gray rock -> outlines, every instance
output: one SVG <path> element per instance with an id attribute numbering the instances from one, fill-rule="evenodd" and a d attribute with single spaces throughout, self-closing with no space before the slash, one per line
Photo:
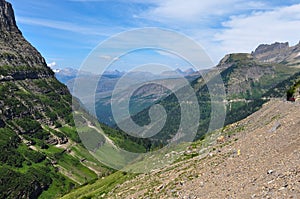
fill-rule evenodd
<path id="1" fill-rule="evenodd" d="M 281 124 L 278 122 L 277 121 L 274 125 L 269 131 L 271 133 L 275 132 L 275 131 L 281 127 Z"/>

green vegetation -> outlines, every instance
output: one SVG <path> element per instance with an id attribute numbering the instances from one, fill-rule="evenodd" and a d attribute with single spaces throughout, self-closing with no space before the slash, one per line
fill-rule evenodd
<path id="1" fill-rule="evenodd" d="M 52 183 L 56 183 L 58 187 L 61 187 L 58 192 L 64 193 L 68 190 L 64 188 L 66 182 L 68 185 L 72 182 L 67 179 L 60 174 L 53 168 L 48 160 L 46 160 L 46 157 L 43 153 L 29 149 L 26 145 L 22 144 L 20 138 L 11 130 L 7 128 L 0 128 L 0 132 L 1 136 L 0 141 L 0 181 L 5 182 L 5 186 L 0 186 L 0 198 L 12 198 L 31 197 L 35 198 L 45 190 L 52 186 Z"/>
<path id="2" fill-rule="evenodd" d="M 19 144 L 21 143 L 21 141 L 19 137 L 12 131 L 10 129 L 4 128 L 0 128 L 0 136 L 1 134 L 0 141 L 0 161 L 1 165 L 6 165 L 14 167 L 22 167 L 22 163 L 26 160 L 25 159 L 22 154 L 18 153 L 17 149 Z"/>
<path id="3" fill-rule="evenodd" d="M 151 144 L 150 140 L 148 139 L 140 139 L 129 135 L 120 130 L 116 129 L 113 129 L 105 125 L 101 124 L 101 128 L 110 139 L 119 147 L 128 151 L 138 153 L 143 153 L 149 150 L 150 150 Z"/>
<path id="4" fill-rule="evenodd" d="M 32 167 L 24 174 L 19 173 L 14 171 L 8 167 L 4 167 L 0 167 L 0 181 L 5 182 L 5 186 L 0 186 L 0 198 L 36 198 L 40 194 L 41 194 L 43 190 L 48 188 L 53 181 L 49 175 L 49 170 L 46 166 L 38 169 Z"/>
<path id="5" fill-rule="evenodd" d="M 92 184 L 89 184 L 78 189 L 63 197 L 63 199 L 69 199 L 86 198 L 90 198 L 94 197 L 97 198 L 101 198 L 103 197 L 115 187 L 119 184 L 131 179 L 137 175 L 135 174 L 130 174 L 125 172 L 119 171 L 115 173 L 114 173 L 103 179 L 99 180 Z"/>
<path id="6" fill-rule="evenodd" d="M 39 152 L 31 150 L 26 150 L 25 152 L 24 150 L 24 155 L 26 158 L 27 159 L 32 162 L 35 163 L 39 163 L 46 159 L 46 156 L 43 154 Z"/>
<path id="7" fill-rule="evenodd" d="M 5 76 L 12 75 L 16 74 L 16 73 L 25 71 L 30 72 L 34 72 L 38 74 L 39 73 L 50 73 L 49 69 L 45 68 L 46 67 L 35 68 L 28 66 L 19 66 L 13 67 L 6 65 L 0 67 L 0 74 Z M 12 54 L 4 53 L 3 55 L 1 52 L 1 55 L 8 56 L 15 56 Z"/>
<path id="8" fill-rule="evenodd" d="M 100 176 L 105 176 L 111 173 L 111 170 L 104 166 L 92 156 L 89 153 L 86 148 L 80 144 L 80 139 L 74 126 L 71 106 L 72 98 L 66 87 L 53 78 L 30 79 L 29 80 L 0 82 L 0 109 L 1 113 L 0 122 L 0 141 L 0 182 L 8 182 L 0 188 L 0 198 L 38 198 L 55 198 L 59 197 L 82 184 L 93 181 Z M 48 143 L 49 138 L 54 139 L 60 138 L 67 140 L 66 147 L 68 149 L 58 148 Z M 14 67 L 0 67 L 0 69 L 7 71 Z M 97 174 L 93 171 L 97 169 Z"/>
<path id="9" fill-rule="evenodd" d="M 300 80 L 298 81 L 294 84 L 294 85 L 290 87 L 291 88 L 287 90 L 287 98 L 288 100 L 293 97 L 295 97 L 296 91 L 296 90 L 300 88 Z"/>
<path id="10" fill-rule="evenodd" d="M 14 122 L 15 122 L 17 126 L 21 128 L 22 133 L 26 134 L 38 132 L 36 131 L 41 130 L 41 126 L 39 122 L 36 121 L 29 118 L 18 118 L 20 119 L 15 119 Z"/>
<path id="11" fill-rule="evenodd" d="M 82 142 L 81 141 L 79 136 L 76 130 L 76 127 L 66 126 L 59 128 L 59 131 L 63 133 L 66 136 L 70 138 L 74 141 L 78 143 Z"/>

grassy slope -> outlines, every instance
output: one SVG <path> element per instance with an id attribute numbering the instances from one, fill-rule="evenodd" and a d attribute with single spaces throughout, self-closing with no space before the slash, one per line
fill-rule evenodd
<path id="1" fill-rule="evenodd" d="M 43 192 L 41 198 L 55 198 L 69 191 L 74 187 L 79 185 L 96 179 L 100 176 L 108 175 L 111 171 L 94 158 L 81 144 L 73 123 L 71 109 L 71 96 L 65 87 L 53 78 L 40 79 L 9 82 L 0 82 L 0 100 L 3 105 L 1 109 L 2 114 L 0 118 L 5 124 L 5 128 L 0 128 L 1 157 L 0 162 L 0 170 L 4 172 L 0 179 L 5 179 L 11 170 L 17 173 L 13 175 L 20 175 L 17 181 L 11 181 L 11 183 L 0 187 L 8 189 L 16 186 L 21 187 L 10 192 L 6 191 L 0 191 L 0 196 L 10 198 L 19 197 L 23 190 L 27 190 L 25 194 L 32 194 L 33 190 L 26 189 L 25 185 L 26 181 L 31 175 L 30 171 L 33 167 L 38 171 L 37 178 L 42 178 L 49 179 L 46 183 L 37 185 Z M 67 137 L 69 141 L 64 145 L 57 147 L 46 143 L 46 141 L 50 137 Z M 38 160 L 39 156 L 43 157 L 43 160 Z M 86 161 L 80 162 L 84 157 Z M 25 144 L 29 143 L 30 147 Z"/>

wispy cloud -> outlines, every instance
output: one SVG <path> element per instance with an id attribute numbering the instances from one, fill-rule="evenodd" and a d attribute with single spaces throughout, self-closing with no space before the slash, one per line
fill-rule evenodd
<path id="1" fill-rule="evenodd" d="M 68 22 L 62 21 L 51 20 L 38 18 L 20 17 L 18 17 L 18 22 L 24 24 L 36 26 L 40 26 L 55 29 L 72 32 L 75 33 L 87 35 L 102 36 L 106 36 L 104 37 L 110 36 L 115 33 L 122 30 L 124 28 L 117 27 L 119 28 L 115 28 L 99 26 L 87 25 L 88 24 L 82 25 L 76 24 Z"/>
<path id="2" fill-rule="evenodd" d="M 191 23 L 198 23 L 204 20 L 210 20 L 212 17 L 221 16 L 223 17 L 227 15 L 247 10 L 255 10 L 264 8 L 267 5 L 263 2 L 257 1 L 231 0 L 225 0 L 221 1 L 217 0 L 204 1 L 194 0 L 185 1 L 179 0 L 166 0 L 164 1 L 153 1 L 156 5 L 156 6 L 146 11 L 139 16 L 142 17 L 166 23 L 178 23 L 187 22 L 192 25 Z"/>
<path id="3" fill-rule="evenodd" d="M 262 43 L 271 43 L 277 41 L 288 41 L 294 44 L 300 40 L 299 31 L 300 33 L 300 4 L 290 6 L 278 8 L 271 11 L 259 12 L 255 12 L 249 15 L 234 16 L 228 21 L 223 23 L 224 28 L 219 33 L 215 34 L 215 40 L 220 43 L 223 51 L 230 52 L 248 52 L 259 44 Z"/>

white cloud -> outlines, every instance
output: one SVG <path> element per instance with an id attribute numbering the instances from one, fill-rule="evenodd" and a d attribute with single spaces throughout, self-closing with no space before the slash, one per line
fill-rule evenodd
<path id="1" fill-rule="evenodd" d="M 113 58 L 111 56 L 107 55 L 100 55 L 100 58 L 106 60 L 111 60 Z"/>
<path id="2" fill-rule="evenodd" d="M 142 8 L 137 8 L 133 5 L 132 22 L 129 26 L 133 28 L 146 27 L 160 27 L 174 29 L 187 35 L 198 42 L 205 50 L 216 64 L 225 54 L 233 52 L 250 52 L 261 43 L 272 43 L 276 41 L 283 42 L 288 41 L 293 44 L 297 43 L 300 39 L 300 4 L 291 6 L 281 7 L 273 7 L 271 1 L 253 0 L 246 1 L 244 0 L 210 0 L 206 1 L 194 0 L 150 0 L 146 1 L 142 0 L 70 0 L 68 1 L 89 2 L 103 1 L 112 2 L 122 2 L 130 4 L 145 4 Z M 38 18 L 30 18 L 20 17 L 18 22 L 35 26 L 40 26 L 92 36 L 103 36 L 107 37 L 128 29 L 115 24 L 100 24 L 96 22 L 83 23 L 71 22 L 56 20 L 49 20 Z M 111 61 L 116 60 L 114 53 L 108 57 L 109 52 L 104 52 L 101 58 L 104 61 Z M 185 50 L 193 53 L 193 50 L 187 48 L 184 44 L 180 44 Z M 137 38 L 131 37 L 125 39 L 134 43 Z M 173 40 L 174 45 L 181 42 Z M 122 46 L 120 47 L 117 42 L 115 45 L 122 50 Z M 95 44 L 100 41 L 95 39 Z"/>
<path id="3" fill-rule="evenodd" d="M 99 57 L 104 60 L 109 61 L 116 61 L 120 59 L 118 57 L 114 57 L 107 55 L 100 55 Z"/>
<path id="4" fill-rule="evenodd" d="M 250 15 L 246 16 L 236 16 L 232 17 L 229 21 L 223 23 L 225 28 L 215 35 L 215 40 L 221 43 L 221 47 L 223 51 L 230 52 L 248 52 L 254 49 L 258 44 L 263 43 L 272 43 L 276 41 L 282 42 L 287 41 L 291 42 L 292 44 L 296 44 L 300 39 L 299 33 L 300 31 L 300 4 L 291 6 L 278 8 L 271 11 L 259 12 L 255 12 Z"/>
<path id="5" fill-rule="evenodd" d="M 52 63 L 48 63 L 47 66 L 51 68 L 55 67 L 56 65 L 57 67 L 57 63 L 55 62 L 50 62 Z"/>
<path id="6" fill-rule="evenodd" d="M 168 27 L 184 33 L 199 42 L 211 58 L 215 64 L 228 52 L 220 43 L 224 41 L 215 34 L 221 34 L 225 27 L 226 29 L 230 28 L 221 23 L 231 19 L 230 16 L 237 16 L 241 14 L 250 14 L 255 11 L 269 11 L 274 8 L 265 1 L 255 0 L 246 1 L 242 0 L 225 0 L 221 1 L 217 0 L 202 1 L 198 0 L 190 0 L 186 1 L 180 0 L 153 0 L 150 2 L 154 5 L 147 10 L 145 10 L 141 13 L 135 15 L 135 18 L 139 18 L 161 23 L 163 27 Z"/>
<path id="7" fill-rule="evenodd" d="M 231 0 L 222 0 L 224 1 L 216 0 L 203 1 L 195 0 L 190 0 L 186 1 L 180 0 L 165 0 L 163 1 L 154 1 L 157 6 L 153 8 L 140 15 L 142 17 L 162 22 L 169 23 L 187 22 L 191 23 L 200 22 L 204 20 L 207 20 L 214 16 L 223 16 L 227 14 L 238 12 L 245 10 L 260 9 L 266 5 L 261 2 L 257 1 Z"/>

